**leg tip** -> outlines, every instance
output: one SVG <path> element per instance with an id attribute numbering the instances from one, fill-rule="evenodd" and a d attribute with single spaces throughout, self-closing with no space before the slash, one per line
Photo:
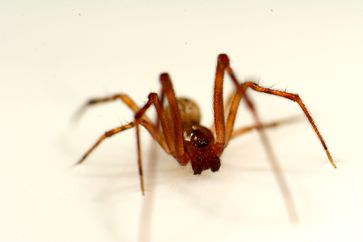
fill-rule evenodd
<path id="1" fill-rule="evenodd" d="M 84 160 L 81 160 L 77 161 L 77 162 L 73 164 L 73 167 L 79 166 L 83 161 Z"/>

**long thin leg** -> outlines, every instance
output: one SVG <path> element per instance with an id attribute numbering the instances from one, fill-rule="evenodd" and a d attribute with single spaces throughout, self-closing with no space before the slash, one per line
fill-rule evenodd
<path id="1" fill-rule="evenodd" d="M 124 130 L 129 129 L 136 126 L 137 149 L 138 161 L 138 168 L 140 179 L 140 186 L 143 196 L 144 194 L 144 187 L 143 174 L 141 152 L 140 137 L 139 126 L 145 123 L 149 123 L 143 118 L 144 114 L 149 107 L 154 104 L 158 115 L 160 119 L 163 130 L 165 134 L 167 146 L 167 150 L 173 154 L 176 152 L 172 148 L 173 142 L 168 124 L 166 118 L 162 112 L 157 94 L 151 93 L 149 96 L 148 102 L 138 111 L 135 114 L 135 121 L 123 126 L 111 130 L 106 132 L 97 141 L 85 154 L 76 164 L 77 165 L 82 163 L 89 155 L 101 142 L 107 138 L 112 136 Z"/>
<path id="2" fill-rule="evenodd" d="M 183 132 L 180 114 L 179 108 L 178 107 L 176 95 L 173 87 L 171 79 L 168 73 L 161 73 L 160 76 L 161 88 L 159 101 L 160 105 L 159 106 L 161 112 L 164 113 L 164 106 L 165 96 L 169 104 L 171 120 L 169 120 L 170 124 L 170 129 L 173 130 L 172 135 L 174 141 L 175 155 L 176 159 L 183 165 L 185 165 L 187 161 L 185 152 L 184 147 Z M 160 126 L 160 115 L 157 115 L 156 126 L 159 130 Z"/>
<path id="3" fill-rule="evenodd" d="M 166 73 L 162 73 L 160 76 L 161 85 L 162 85 L 161 101 L 163 102 L 164 98 L 164 94 L 165 95 L 168 101 L 171 115 L 172 123 L 171 121 L 172 130 L 174 131 L 173 136 L 174 136 L 175 150 L 175 155 L 178 160 L 183 159 L 185 153 L 184 148 L 183 131 L 182 127 L 181 118 L 177 102 L 175 93 L 173 88 L 172 83 L 170 76 Z M 161 103 L 161 108 L 163 108 L 163 103 Z"/>
<path id="4" fill-rule="evenodd" d="M 338 168 L 337 167 L 323 138 L 321 134 L 307 108 L 298 94 L 289 93 L 284 91 L 276 90 L 269 88 L 262 87 L 256 83 L 252 82 L 246 82 L 241 85 L 241 87 L 244 91 L 248 88 L 250 88 L 258 92 L 260 92 L 282 97 L 298 103 L 298 104 L 304 113 L 312 127 L 314 131 L 318 137 L 323 147 L 330 162 L 333 166 L 334 168 Z"/>
<path id="5" fill-rule="evenodd" d="M 90 154 L 93 151 L 98 147 L 98 145 L 106 139 L 114 135 L 123 131 L 131 128 L 135 126 L 135 122 L 131 122 L 127 124 L 110 130 L 105 132 L 94 144 L 94 145 L 89 148 L 88 150 L 82 157 L 75 165 L 78 165 L 84 162 L 84 161 Z"/>
<path id="6" fill-rule="evenodd" d="M 237 93 L 235 92 L 228 96 L 226 100 L 225 109 L 225 114 L 227 115 L 226 130 L 226 139 L 229 143 L 230 140 L 235 138 L 246 133 L 248 133 L 259 128 L 257 124 L 248 126 L 239 127 L 234 129 L 234 125 L 235 119 L 237 112 L 233 110 L 235 110 L 238 105 L 240 101 L 240 99 L 235 97 L 235 95 L 238 95 L 238 90 Z M 273 121 L 266 123 L 262 123 L 262 128 L 274 128 L 287 124 L 293 123 L 299 120 L 301 120 L 301 116 L 292 116 L 294 117 L 290 117 Z M 210 128 L 211 132 L 215 132 L 215 131 L 214 123 Z M 233 109 L 231 112 L 231 107 L 233 107 Z"/>
<path id="7" fill-rule="evenodd" d="M 182 165 L 188 164 L 189 158 L 186 153 L 180 153 L 180 148 L 185 148 L 176 142 L 175 137 L 179 136 L 178 133 L 182 133 L 180 117 L 175 96 L 170 79 L 167 74 L 162 74 L 161 79 L 164 92 L 167 97 L 172 110 L 172 118 L 174 123 L 179 123 L 180 129 L 173 135 L 172 130 L 178 129 L 176 125 L 171 129 L 169 125 L 169 121 L 164 114 L 162 106 L 156 93 L 150 93 L 148 97 L 148 101 L 140 110 L 137 106 L 128 96 L 120 94 L 101 98 L 90 99 L 78 112 L 78 116 L 81 115 L 84 110 L 90 106 L 95 104 L 107 102 L 119 99 L 128 105 L 135 113 L 135 121 L 119 128 L 114 129 L 107 132 L 102 136 L 99 139 L 86 153 L 77 164 L 81 164 L 96 147 L 105 139 L 117 133 L 130 128 L 136 126 L 137 147 L 139 172 L 140 178 L 140 183 L 142 194 L 144 194 L 144 187 L 142 163 L 139 126 L 140 125 L 144 126 L 159 143 L 164 149 L 168 153 L 172 154 Z M 145 111 L 152 105 L 154 105 L 156 109 L 158 118 L 160 121 L 163 133 L 160 132 L 158 126 L 153 125 L 146 116 L 144 117 Z M 177 143 L 178 151 L 177 153 L 175 143 Z"/>
<path id="8" fill-rule="evenodd" d="M 222 153 L 227 144 L 232 132 L 238 107 L 242 97 L 248 108 L 251 112 L 255 120 L 262 141 L 268 156 L 272 169 L 286 202 L 289 215 L 292 221 L 297 221 L 297 215 L 293 200 L 282 171 L 273 152 L 271 145 L 265 132 L 258 114 L 252 102 L 248 97 L 244 90 L 238 89 L 232 99 L 231 105 L 227 121 L 225 125 L 224 113 L 223 94 L 224 71 L 229 68 L 229 58 L 223 54 L 218 56 L 217 68 L 216 73 L 214 93 L 214 108 L 216 135 L 217 152 Z M 228 73 L 232 78 L 235 76 L 231 76 L 232 70 Z M 226 130 L 226 124 L 228 129 Z"/>
<path id="9" fill-rule="evenodd" d="M 90 107 L 97 105 L 119 100 L 129 107 L 132 111 L 136 113 L 139 109 L 138 105 L 126 94 L 120 93 L 116 94 L 115 94 L 102 97 L 91 98 L 82 105 L 73 116 L 73 121 L 77 121 Z M 144 117 L 147 121 L 151 122 L 149 118 L 145 116 Z"/>
<path id="10" fill-rule="evenodd" d="M 228 55 L 222 54 L 218 56 L 217 70 L 215 84 L 215 106 L 214 104 L 217 141 L 222 148 L 221 153 L 232 134 L 233 127 L 240 99 L 243 98 L 248 108 L 251 112 L 256 122 L 256 125 L 267 153 L 270 158 L 270 162 L 276 178 L 281 190 L 284 195 L 290 217 L 294 221 L 296 221 L 296 214 L 292 198 L 280 166 L 277 161 L 273 152 L 272 147 L 263 128 L 260 118 L 253 104 L 245 91 L 248 87 L 260 92 L 268 93 L 284 97 L 297 102 L 304 112 L 317 135 L 323 146 L 332 165 L 336 167 L 324 141 L 314 122 L 305 106 L 299 97 L 295 94 L 288 93 L 260 87 L 258 84 L 251 82 L 247 82 L 240 84 L 235 76 L 233 71 L 229 64 Z M 231 105 L 229 115 L 227 121 L 227 132 L 224 123 L 225 122 L 223 114 L 223 80 L 224 70 L 228 73 L 235 85 L 238 91 L 234 96 Z"/>
<path id="11" fill-rule="evenodd" d="M 241 96 L 238 91 L 234 92 L 227 96 L 225 105 L 224 107 L 225 115 L 227 115 L 226 128 L 226 137 L 227 143 L 232 139 L 250 132 L 259 128 L 257 124 L 253 125 L 240 127 L 235 129 L 234 128 L 235 119 L 237 114 L 237 109 L 240 102 Z M 262 123 L 262 128 L 275 128 L 279 126 L 292 123 L 297 121 L 302 118 L 299 116 L 290 117 L 273 121 L 266 123 Z M 213 123 L 210 128 L 211 132 L 215 132 L 215 128 Z"/>
<path id="12" fill-rule="evenodd" d="M 236 93 L 232 96 L 229 107 L 229 112 L 226 125 L 227 126 L 226 131 L 227 132 L 226 136 L 226 143 L 228 144 L 229 141 L 232 135 L 232 132 L 233 130 L 236 117 L 238 108 L 239 106 L 242 95 L 241 96 L 240 92 L 236 91 Z M 258 123 L 255 125 L 258 126 Z"/>
<path id="13" fill-rule="evenodd" d="M 74 121 L 78 121 L 79 118 L 83 115 L 86 110 L 95 105 L 97 105 L 119 100 L 124 103 L 128 107 L 135 113 L 140 109 L 136 103 L 126 94 L 118 93 L 120 94 L 115 94 L 107 96 L 101 97 L 92 98 L 90 99 L 83 105 L 79 109 L 74 115 L 72 119 Z M 165 139 L 162 134 L 159 130 L 157 126 L 153 124 L 149 118 L 145 115 L 144 114 L 141 124 L 150 134 L 162 147 L 169 154 L 169 150 L 166 144 Z"/>
<path id="14" fill-rule="evenodd" d="M 245 82 L 241 84 L 238 81 L 232 69 L 229 64 L 229 60 L 226 54 L 221 54 L 218 59 L 222 63 L 224 68 L 231 78 L 234 83 L 240 94 L 240 95 L 244 97 L 248 105 L 251 106 L 248 102 L 248 97 L 246 91 L 249 87 L 250 88 L 258 92 L 260 92 L 280 96 L 298 103 L 298 104 L 304 113 L 321 143 L 331 164 L 332 164 L 335 169 L 336 165 L 321 134 L 308 110 L 299 95 L 283 91 L 263 87 L 253 82 Z M 255 117 L 258 115 L 253 113 Z"/>
<path id="15" fill-rule="evenodd" d="M 80 160 L 77 164 L 81 164 L 96 147 L 105 139 L 109 137 L 126 129 L 132 128 L 132 127 L 136 126 L 137 149 L 138 159 L 138 167 L 140 178 L 140 186 L 143 195 L 144 193 L 144 188 L 143 173 L 142 164 L 141 149 L 140 138 L 139 125 L 148 124 L 148 121 L 144 119 L 144 115 L 147 110 L 151 105 L 155 106 L 158 116 L 161 122 L 161 124 L 166 140 L 167 150 L 175 157 L 175 150 L 173 138 L 169 124 L 160 106 L 160 102 L 156 93 L 150 93 L 148 97 L 148 102 L 140 109 L 135 113 L 135 121 L 128 124 L 115 129 L 110 130 L 100 137 L 96 143 L 92 146 Z M 106 98 L 101 101 L 96 101 L 90 102 L 91 104 L 99 102 L 104 102 L 112 99 L 110 98 Z M 151 126 L 145 126 L 150 128 Z"/>
<path id="16" fill-rule="evenodd" d="M 235 92 L 231 93 L 231 94 L 227 96 L 226 101 L 224 105 L 224 113 L 225 117 L 226 115 L 228 116 L 230 108 L 231 108 L 232 103 L 233 99 L 236 94 L 236 92 Z M 209 129 L 213 132 L 215 133 L 216 132 L 215 123 L 214 121 L 213 124 L 209 126 L 211 127 Z M 226 139 L 228 142 L 228 134 L 225 135 L 227 135 Z"/>
<path id="17" fill-rule="evenodd" d="M 137 121 L 136 124 L 136 130 L 137 146 L 138 164 L 138 169 L 140 180 L 140 186 L 142 193 L 143 196 L 144 194 L 144 186 L 143 171 L 142 167 L 141 150 L 140 138 L 139 125 Z"/>
<path id="18" fill-rule="evenodd" d="M 238 87 L 235 93 L 231 98 L 228 98 L 227 106 L 230 106 L 228 115 L 227 122 L 225 120 L 224 113 L 225 113 L 223 101 L 223 94 L 224 72 L 227 71 L 231 78 L 235 78 L 232 70 L 229 65 L 229 60 L 226 54 L 222 54 L 218 56 L 216 72 L 215 84 L 214 91 L 214 118 L 215 122 L 216 136 L 217 152 L 222 153 L 227 144 L 230 137 L 232 133 L 235 120 L 237 112 L 241 98 L 245 101 L 248 108 L 252 113 L 263 140 L 268 138 L 262 134 L 262 123 L 256 110 L 251 100 L 247 95 L 247 93 L 243 90 L 241 91 Z M 262 142 L 267 146 L 267 141 Z"/>
<path id="19" fill-rule="evenodd" d="M 299 120 L 300 120 L 301 117 L 295 116 L 293 117 L 291 117 L 283 119 L 276 120 L 271 122 L 263 123 L 262 122 L 262 127 L 263 129 L 272 128 L 276 128 L 286 124 L 290 124 Z M 254 130 L 258 130 L 260 127 L 259 128 L 257 124 L 254 125 L 246 126 L 234 129 L 231 136 L 230 135 L 230 139 L 233 139 L 250 132 Z"/>
<path id="20" fill-rule="evenodd" d="M 159 119 L 160 119 L 160 124 L 161 124 L 165 139 L 168 146 L 171 154 L 178 160 L 181 165 L 185 165 L 188 163 L 189 159 L 188 155 L 185 153 L 180 154 L 176 149 L 177 149 L 174 138 L 175 137 L 172 132 L 172 130 L 170 124 L 170 120 L 167 119 L 165 115 L 158 96 L 156 93 L 150 93 L 148 97 L 148 101 L 135 115 L 135 120 L 138 120 L 143 117 L 144 114 L 148 108 L 153 104 L 155 108 Z M 175 100 L 175 104 L 176 106 L 176 102 Z M 171 103 L 168 105 L 172 105 Z M 173 121 L 175 121 L 174 119 L 173 117 Z M 179 125 L 181 126 L 181 122 Z M 166 94 L 168 95 L 167 91 Z M 174 97 L 175 99 L 175 94 Z"/>
<path id="21" fill-rule="evenodd" d="M 144 194 L 144 187 L 143 172 L 141 158 L 141 151 L 140 140 L 139 129 L 139 125 L 140 119 L 139 122 L 131 122 L 127 124 L 117 128 L 108 131 L 97 140 L 96 142 L 84 155 L 75 165 L 79 165 L 80 164 L 88 157 L 91 152 L 97 148 L 99 144 L 107 138 L 108 138 L 116 134 L 133 127 L 136 126 L 137 147 L 138 161 L 138 168 L 140 180 L 140 186 L 142 194 L 143 196 Z"/>
<path id="22" fill-rule="evenodd" d="M 144 114 L 151 105 L 154 105 L 155 108 L 159 119 L 161 124 L 165 139 L 168 146 L 171 154 L 178 160 L 181 165 L 185 165 L 188 163 L 189 159 L 188 154 L 184 153 L 180 156 L 176 151 L 176 149 L 174 137 L 171 129 L 170 122 L 165 115 L 160 103 L 159 96 L 155 93 L 150 93 L 148 97 L 148 101 L 147 102 L 135 115 L 135 119 L 136 121 L 140 120 L 143 116 Z"/>
<path id="23" fill-rule="evenodd" d="M 183 165 L 186 165 L 189 160 L 189 158 L 185 152 L 182 157 L 176 155 L 174 142 L 170 127 L 167 119 L 165 115 L 161 106 L 160 101 L 156 93 L 150 93 L 148 96 L 148 100 L 146 104 L 135 114 L 135 120 L 136 130 L 137 144 L 138 162 L 139 168 L 140 182 L 142 193 L 143 195 L 144 193 L 143 171 L 142 166 L 142 157 L 140 141 L 140 137 L 139 126 L 141 122 L 146 111 L 154 104 L 158 117 L 160 120 L 163 132 L 166 139 L 167 144 L 171 154 Z"/>
<path id="24" fill-rule="evenodd" d="M 214 120 L 216 136 L 216 145 L 215 147 L 217 155 L 220 155 L 223 151 L 225 147 L 226 141 L 226 136 L 225 119 L 224 114 L 223 93 L 223 89 L 224 73 L 225 67 L 224 63 L 220 60 L 221 58 L 221 54 L 218 58 L 217 67 L 215 76 L 214 89 L 214 99 L 213 97 L 214 103 L 213 102 L 214 108 Z"/>

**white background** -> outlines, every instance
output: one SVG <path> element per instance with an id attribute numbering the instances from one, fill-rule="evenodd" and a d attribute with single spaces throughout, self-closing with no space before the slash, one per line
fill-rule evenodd
<path id="1" fill-rule="evenodd" d="M 363 5 L 361 1 L 185 1 L 179 3 L 164 1 L 33 1 L 27 4 L 20 1 L 0 3 L 0 88 L 1 92 L 0 229 L 0 241 L 286 241 L 325 241 L 362 241 L 363 216 L 362 109 L 363 47 Z M 222 167 L 218 173 L 205 172 L 200 176 L 193 176 L 190 166 L 183 168 L 157 148 L 157 156 L 150 154 L 155 148 L 145 131 L 142 137 L 146 190 L 146 197 L 141 196 L 137 171 L 134 131 L 129 131 L 107 141 L 80 167 L 72 168 L 73 164 L 104 131 L 132 120 L 132 113 L 119 103 L 97 107 L 87 113 L 76 127 L 69 124 L 71 116 L 87 98 L 121 92 L 129 93 L 141 106 L 150 91 L 159 91 L 158 75 L 162 70 L 171 73 L 177 94 L 190 96 L 199 102 L 203 112 L 203 123 L 208 126 L 212 121 L 212 92 L 217 54 L 224 52 L 230 55 L 232 66 L 241 80 L 251 76 L 263 85 L 299 93 L 312 113 L 338 163 L 337 171 L 331 167 L 314 133 L 305 121 L 268 131 L 286 176 L 296 204 L 300 222 L 295 225 L 289 221 L 283 198 L 274 178 L 257 134 L 252 133 L 233 141 L 222 156 Z M 297 105 L 280 98 L 251 93 L 265 121 L 302 114 Z M 249 124 L 251 120 L 247 111 L 240 111 L 239 124 Z M 226 79 L 226 88 L 231 89 L 230 79 Z"/>

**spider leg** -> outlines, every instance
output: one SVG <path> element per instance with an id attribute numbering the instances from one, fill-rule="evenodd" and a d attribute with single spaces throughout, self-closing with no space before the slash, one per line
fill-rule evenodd
<path id="1" fill-rule="evenodd" d="M 182 164 L 185 163 L 185 157 L 186 157 L 184 149 L 184 144 L 182 124 L 181 119 L 180 112 L 178 106 L 176 97 L 170 76 L 166 73 L 162 73 L 160 76 L 161 86 L 162 84 L 161 99 L 161 108 L 163 108 L 164 95 L 167 99 L 169 104 L 172 122 L 170 122 L 172 127 L 170 127 L 174 130 L 173 137 L 174 135 L 175 151 L 175 156 Z"/>
<path id="2" fill-rule="evenodd" d="M 73 123 L 74 122 L 78 121 L 89 108 L 94 106 L 97 105 L 106 103 L 119 100 L 125 104 L 133 111 L 136 113 L 139 109 L 138 105 L 126 94 L 120 93 L 119 94 L 115 94 L 107 96 L 101 97 L 91 98 L 82 105 L 75 113 L 72 118 Z M 150 119 L 145 116 L 144 118 L 150 122 Z"/>
<path id="3" fill-rule="evenodd" d="M 153 104 L 154 104 L 161 122 L 162 128 L 165 133 L 167 148 L 166 150 L 169 154 L 169 150 L 172 154 L 176 153 L 174 151 L 173 143 L 169 126 L 165 116 L 164 116 L 162 112 L 157 94 L 153 93 L 149 94 L 148 102 L 139 110 L 135 114 L 135 121 L 109 131 L 105 132 L 87 152 L 83 156 L 75 165 L 81 164 L 98 145 L 104 140 L 120 132 L 131 128 L 136 127 L 137 148 L 138 160 L 138 168 L 140 179 L 140 186 L 142 194 L 144 195 L 144 185 L 142 164 L 141 151 L 140 138 L 139 125 L 150 124 L 144 118 L 143 116 L 147 109 Z M 151 126 L 145 126 L 150 128 Z"/>
<path id="4" fill-rule="evenodd" d="M 131 109 L 135 112 L 135 121 L 123 126 L 108 131 L 97 140 L 97 141 L 75 165 L 81 164 L 98 145 L 105 139 L 124 130 L 134 127 L 136 128 L 138 163 L 140 179 L 140 186 L 143 195 L 144 193 L 144 187 L 142 163 L 139 126 L 140 125 L 144 126 L 158 143 L 163 147 L 166 152 L 174 156 L 179 161 L 181 165 L 186 165 L 190 159 L 184 151 L 183 140 L 183 133 L 181 125 L 180 116 L 175 95 L 170 78 L 165 72 L 160 77 L 162 88 L 162 99 L 163 101 L 166 94 L 171 110 L 171 116 L 172 120 L 168 120 L 164 114 L 163 107 L 156 93 L 149 93 L 148 102 L 140 109 L 132 99 L 125 94 L 118 94 L 100 98 L 92 98 L 82 106 L 76 114 L 74 120 L 80 117 L 87 108 L 96 104 L 104 103 L 116 100 L 120 100 L 126 104 Z M 144 114 L 151 105 L 155 106 L 157 113 L 157 122 L 155 126 Z M 162 129 L 161 133 L 159 129 L 159 121 Z"/>
<path id="5" fill-rule="evenodd" d="M 135 114 L 135 123 L 136 129 L 137 145 L 138 163 L 140 179 L 140 182 L 142 194 L 144 194 L 143 170 L 142 167 L 142 154 L 141 150 L 140 137 L 139 126 L 142 122 L 143 116 L 148 109 L 152 106 L 153 104 L 155 108 L 163 130 L 167 145 L 170 154 L 174 156 L 182 165 L 186 165 L 190 158 L 184 152 L 182 156 L 178 156 L 175 150 L 175 143 L 174 137 L 171 131 L 171 127 L 169 126 L 170 122 L 169 122 L 164 114 L 158 95 L 155 93 L 150 93 L 148 96 L 148 100 L 146 104 Z M 174 96 L 175 99 L 175 93 Z M 176 101 L 175 104 L 176 106 Z"/>
<path id="6" fill-rule="evenodd" d="M 115 101 L 119 100 L 125 104 L 135 113 L 140 109 L 138 105 L 126 94 L 119 93 L 121 94 L 117 94 L 101 97 L 92 98 L 85 102 L 78 110 L 74 115 L 72 119 L 73 122 L 75 122 L 79 120 L 79 119 L 84 113 L 89 108 L 99 104 L 103 104 L 108 102 Z M 168 154 L 170 152 L 169 151 L 162 133 L 159 130 L 157 126 L 153 124 L 149 118 L 145 115 L 144 114 L 143 120 L 142 118 L 141 124 L 160 145 Z"/>
<path id="7" fill-rule="evenodd" d="M 241 98 L 244 100 L 249 110 L 253 116 L 263 144 L 268 156 L 274 174 L 283 195 L 291 221 L 297 221 L 297 215 L 294 203 L 289 189 L 281 168 L 276 158 L 271 145 L 265 132 L 261 121 L 257 112 L 252 102 L 245 92 L 245 90 L 240 87 L 238 82 L 236 82 L 238 87 L 236 92 L 232 99 L 228 117 L 226 123 L 224 116 L 223 91 L 224 74 L 225 70 L 234 81 L 237 81 L 232 70 L 229 65 L 229 60 L 226 54 L 222 54 L 218 56 L 216 72 L 214 94 L 214 115 L 216 134 L 216 150 L 221 154 L 226 146 L 232 134 L 235 119 Z"/>
<path id="8" fill-rule="evenodd" d="M 188 163 L 189 159 L 188 155 L 184 151 L 184 146 L 179 144 L 176 137 L 179 137 L 182 133 L 180 118 L 180 115 L 177 106 L 175 95 L 172 89 L 171 82 L 166 81 L 166 94 L 169 101 L 169 105 L 171 106 L 171 110 L 178 110 L 176 111 L 172 111 L 172 120 L 168 120 L 164 113 L 164 111 L 159 98 L 156 93 L 151 93 L 149 94 L 147 103 L 135 114 L 135 121 L 137 125 L 142 118 L 144 114 L 151 105 L 154 105 L 159 120 L 161 125 L 169 152 L 181 165 L 185 165 Z M 180 126 L 180 130 L 178 132 L 178 126 Z M 182 154 L 180 151 L 182 148 Z M 179 138 L 183 138 L 182 136 Z"/>
<path id="9" fill-rule="evenodd" d="M 160 80 L 161 86 L 159 98 L 160 100 L 160 107 L 164 112 L 164 104 L 166 92 L 165 87 L 165 85 L 163 85 L 162 76 L 162 74 L 165 74 L 165 77 L 163 79 L 169 80 L 171 83 L 171 80 L 168 74 L 166 73 L 162 73 L 160 76 Z M 156 125 L 160 130 L 160 119 L 158 115 L 156 121 Z M 174 92 L 174 95 L 175 97 L 175 93 L 172 87 L 172 92 Z"/>
<path id="10" fill-rule="evenodd" d="M 234 110 L 235 109 L 237 104 L 239 104 L 240 99 L 239 99 L 234 96 L 238 95 L 238 90 L 236 94 L 236 92 L 231 93 L 226 99 L 225 108 L 225 114 L 228 115 L 226 127 L 227 133 L 227 142 L 231 139 L 237 138 L 239 136 L 243 135 L 259 128 L 257 124 L 253 125 L 246 126 L 233 129 L 235 118 L 235 116 L 231 116 L 237 113 L 233 111 L 231 113 L 230 111 L 232 106 Z M 261 124 L 263 129 L 270 128 L 275 128 L 286 124 L 290 124 L 295 122 L 301 119 L 301 117 L 299 116 L 291 116 L 293 117 L 288 117 L 283 119 L 275 120 L 270 122 L 264 123 Z M 212 127 L 211 130 L 214 130 L 214 127 Z"/>
<path id="11" fill-rule="evenodd" d="M 90 147 L 87 151 L 82 157 L 75 165 L 78 165 L 84 162 L 86 158 L 90 155 L 90 153 L 96 149 L 100 143 L 104 141 L 105 139 L 109 138 L 114 135 L 123 131 L 131 128 L 135 126 L 135 122 L 131 122 L 127 124 L 110 130 L 105 132 L 104 134 L 100 136 L 98 140 L 94 143 L 94 145 Z"/>
<path id="12" fill-rule="evenodd" d="M 258 119 L 256 114 L 250 102 L 246 92 L 247 89 L 250 88 L 258 92 L 270 94 L 288 99 L 295 102 L 299 105 L 301 109 L 304 113 L 309 122 L 321 143 L 323 147 L 330 162 L 335 169 L 336 165 L 324 140 L 311 115 L 307 108 L 298 94 L 291 93 L 284 91 L 276 90 L 271 88 L 267 88 L 263 87 L 256 83 L 249 81 L 240 84 L 237 79 L 232 69 L 229 64 L 229 60 L 226 54 L 221 54 L 218 58 L 219 61 L 223 63 L 223 68 L 224 66 L 227 73 L 228 73 L 236 87 L 239 93 L 243 96 L 245 100 L 256 119 Z"/>
<path id="13" fill-rule="evenodd" d="M 263 129 L 270 128 L 276 128 L 283 125 L 288 124 L 290 124 L 299 120 L 300 120 L 300 116 L 293 116 L 295 117 L 290 117 L 273 121 L 265 123 L 262 123 L 262 127 Z M 258 130 L 260 127 L 259 128 L 257 124 L 255 125 L 246 126 L 234 129 L 230 137 L 230 139 L 233 139 L 250 132 L 254 130 Z"/>
<path id="14" fill-rule="evenodd" d="M 248 88 L 250 88 L 258 92 L 260 92 L 270 94 L 288 99 L 297 103 L 298 104 L 308 120 L 321 143 L 325 151 L 330 163 L 331 163 L 334 168 L 338 168 L 337 167 L 324 140 L 311 115 L 301 98 L 300 98 L 298 94 L 289 93 L 289 92 L 272 89 L 263 87 L 253 82 L 246 82 L 241 85 L 241 88 L 245 90 Z"/>
<path id="15" fill-rule="evenodd" d="M 144 194 L 144 186 L 143 171 L 142 167 L 141 150 L 140 137 L 139 126 L 137 122 L 136 123 L 136 129 L 137 147 L 138 165 L 138 169 L 140 180 L 140 186 L 142 194 L 143 196 Z"/>
<path id="16" fill-rule="evenodd" d="M 234 98 L 235 92 L 231 93 L 231 94 L 227 96 L 226 101 L 224 105 L 224 114 L 225 116 L 228 115 L 229 111 L 231 107 L 233 98 Z M 213 132 L 215 133 L 216 129 L 215 131 L 215 125 L 213 121 L 213 124 L 209 126 L 211 127 L 209 129 Z M 227 139 L 228 141 L 228 138 Z"/>
<path id="17" fill-rule="evenodd" d="M 162 73 L 160 76 L 160 80 L 162 85 L 161 96 L 161 101 L 156 93 L 151 93 L 149 94 L 147 103 L 140 109 L 135 113 L 135 120 L 137 143 L 138 162 L 140 179 L 142 194 L 144 194 L 144 186 L 143 177 L 141 149 L 140 139 L 139 124 L 142 124 L 144 114 L 153 104 L 155 108 L 157 113 L 156 129 L 159 133 L 159 123 L 160 123 L 166 142 L 169 153 L 178 160 L 181 165 L 186 165 L 190 159 L 184 151 L 183 138 L 183 131 L 181 125 L 181 120 L 175 94 L 170 77 L 167 73 Z M 168 120 L 164 113 L 163 102 L 166 95 L 170 107 L 172 120 Z M 172 129 L 174 132 L 173 134 Z"/>
<path id="18" fill-rule="evenodd" d="M 294 117 L 290 117 L 282 119 L 262 123 L 262 127 L 259 127 L 257 124 L 253 125 L 244 126 L 233 129 L 233 130 L 228 140 L 234 139 L 245 134 L 255 130 L 258 130 L 258 128 L 268 129 L 273 128 L 277 128 L 284 125 L 293 123 L 298 121 L 302 119 L 301 118 L 300 116 L 292 116 Z M 215 132 L 214 126 L 209 129 L 213 132 Z"/>
<path id="19" fill-rule="evenodd" d="M 242 95 L 241 96 L 240 92 L 236 91 L 236 93 L 231 97 L 230 102 L 229 108 L 229 112 L 226 123 L 227 128 L 226 140 L 227 145 L 232 135 L 232 133 L 238 109 Z M 257 123 L 256 126 L 259 126 L 260 124 L 259 122 L 255 122 Z"/>
<path id="20" fill-rule="evenodd" d="M 126 95 L 122 94 L 110 96 L 108 97 L 91 99 L 81 108 L 81 112 L 91 105 L 107 102 L 119 99 L 126 103 L 135 113 L 135 121 L 114 129 L 108 131 L 98 139 L 94 145 L 90 148 L 76 164 L 77 165 L 83 163 L 84 161 L 89 155 L 101 142 L 110 137 L 118 133 L 136 126 L 137 149 L 138 159 L 138 168 L 140 179 L 140 186 L 142 194 L 144 195 L 144 185 L 142 164 L 139 125 L 141 125 L 149 131 L 152 136 L 162 147 L 167 153 L 171 153 L 170 152 L 169 146 L 163 135 L 155 125 L 151 123 L 147 117 L 143 115 L 148 107 L 144 107 L 151 105 L 147 104 L 141 109 L 133 102 L 133 100 Z M 165 118 L 161 118 L 163 127 L 163 131 L 168 130 L 168 127 L 165 127 Z M 151 93 L 149 96 L 153 96 Z M 171 132 L 166 132 L 169 134 Z"/>
<path id="21" fill-rule="evenodd" d="M 214 95 L 213 100 L 214 100 L 213 104 L 214 112 L 214 125 L 216 136 L 216 140 L 215 149 L 218 156 L 221 155 L 225 147 L 226 141 L 225 114 L 223 100 L 223 85 L 224 79 L 225 65 L 220 61 L 220 57 L 219 55 L 216 70 L 214 85 Z"/>
<path id="22" fill-rule="evenodd" d="M 143 173 L 141 159 L 141 151 L 139 135 L 139 129 L 138 122 L 131 122 L 127 124 L 114 129 L 112 129 L 104 133 L 96 142 L 83 156 L 75 165 L 78 165 L 82 163 L 88 157 L 91 152 L 95 150 L 101 142 L 110 137 L 125 130 L 129 129 L 136 126 L 137 145 L 138 161 L 138 168 L 140 179 L 140 186 L 142 194 L 143 196 L 144 194 L 144 186 Z"/>

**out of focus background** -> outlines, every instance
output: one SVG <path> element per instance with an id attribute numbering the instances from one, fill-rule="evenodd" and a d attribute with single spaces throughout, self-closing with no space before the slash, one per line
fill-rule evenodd
<path id="1" fill-rule="evenodd" d="M 0 213 L 0 241 L 259 241 L 324 241 L 362 241 L 363 213 L 362 113 L 363 67 L 363 4 L 360 0 L 337 1 L 168 1 L 1 1 L 0 6 L 0 74 L 1 106 Z M 205 172 L 200 176 L 193 176 L 190 166 L 182 167 L 155 145 L 146 132 L 142 132 L 142 141 L 146 194 L 141 196 L 137 171 L 135 131 L 131 130 L 105 141 L 89 158 L 83 166 L 72 166 L 103 132 L 133 120 L 133 114 L 121 103 L 101 105 L 89 110 L 77 124 L 71 124 L 70 120 L 75 111 L 90 97 L 105 96 L 120 92 L 128 93 L 140 105 L 146 102 L 148 93 L 160 90 L 158 75 L 165 70 L 171 74 L 177 95 L 191 96 L 199 103 L 203 113 L 203 124 L 210 126 L 213 120 L 212 97 L 216 61 L 218 53 L 227 53 L 240 81 L 256 80 L 262 85 L 300 94 L 316 121 L 338 165 L 338 169 L 333 169 L 309 124 L 304 120 L 268 131 L 294 199 L 300 223 L 293 224 L 289 219 L 284 201 L 257 133 L 253 132 L 231 142 L 222 157 L 222 167 L 218 173 Z M 250 92 L 265 122 L 303 114 L 297 105 L 281 98 Z M 237 122 L 240 126 L 252 124 L 250 115 L 242 104 Z M 228 77 L 225 83 L 226 92 L 234 90 Z"/>

